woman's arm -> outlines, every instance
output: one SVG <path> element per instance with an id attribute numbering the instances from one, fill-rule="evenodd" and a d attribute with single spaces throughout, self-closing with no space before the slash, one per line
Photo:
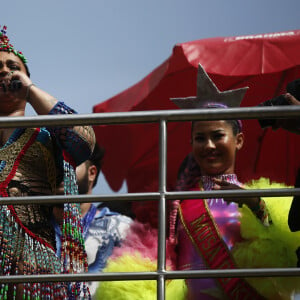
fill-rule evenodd
<path id="1" fill-rule="evenodd" d="M 25 103 L 26 102 L 30 104 L 36 112 L 36 113 L 40 115 L 44 115 L 48 114 L 58 101 L 55 97 L 51 96 L 50 94 L 36 86 L 27 75 L 25 72 L 18 70 L 9 72 L 6 77 L 7 87 L 7 93 L 13 97 L 15 102 Z M 15 82 L 19 84 L 14 87 Z M 15 88 L 9 89 L 10 86 Z"/>
<path id="2" fill-rule="evenodd" d="M 299 231 L 300 229 L 300 196 L 294 196 L 289 212 L 288 219 L 288 224 L 291 231 Z M 296 188 L 300 187 L 300 169 L 298 169 L 298 172 L 295 185 Z"/>
<path id="3" fill-rule="evenodd" d="M 45 91 L 34 85 L 28 76 L 24 72 L 18 71 L 14 71 L 10 74 L 11 78 L 10 81 L 17 80 L 21 82 L 20 88 L 13 92 L 16 99 L 20 99 L 21 102 L 25 100 L 33 107 L 37 114 L 41 115 L 54 114 L 74 114 L 76 112 L 62 102 L 60 102 L 54 97 Z M 69 127 L 56 127 L 48 128 L 51 134 L 53 134 L 58 142 L 62 149 L 66 150 L 72 157 L 77 165 L 89 158 L 94 148 L 95 142 L 95 137 L 94 132 L 91 126 L 73 126 Z"/>
<path id="4" fill-rule="evenodd" d="M 27 102 L 33 107 L 37 114 L 42 115 L 47 115 L 56 104 L 57 104 L 58 100 L 32 83 L 28 85 L 26 89 L 26 93 L 25 97 Z"/>
<path id="5" fill-rule="evenodd" d="M 89 158 L 94 148 L 96 140 L 93 128 L 90 126 L 75 126 L 71 127 L 51 127 L 47 129 L 55 136 L 61 147 L 69 153 L 75 161 L 76 165 L 80 164 Z M 54 106 L 49 113 L 54 115 L 63 114 L 77 114 L 72 108 L 68 107 L 65 103 L 61 102 L 57 102 Z"/>

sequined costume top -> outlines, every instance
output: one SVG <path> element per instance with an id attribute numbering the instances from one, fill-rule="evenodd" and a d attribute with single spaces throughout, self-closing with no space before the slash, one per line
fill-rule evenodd
<path id="1" fill-rule="evenodd" d="M 240 224 L 239 219 L 238 205 L 234 203 L 227 204 L 223 199 L 206 199 L 207 203 L 211 213 L 226 244 L 230 250 L 234 243 L 239 242 L 241 239 L 239 229 Z M 207 268 L 201 257 L 192 243 L 185 231 L 181 222 L 178 223 L 178 253 L 179 251 L 178 260 L 178 267 L 182 270 L 199 270 Z M 218 288 L 213 278 L 209 278 L 207 279 L 201 279 L 187 280 L 189 290 L 188 295 L 188 299 L 198 299 L 197 297 L 204 299 L 221 299 L 225 297 Z M 203 182 L 205 190 L 211 190 L 213 182 L 208 180 Z M 238 183 L 235 176 L 231 176 L 230 181 L 233 183 Z"/>
<path id="2" fill-rule="evenodd" d="M 89 158 L 93 149 L 95 140 L 93 129 L 89 126 L 75 126 L 73 127 L 31 128 L 17 128 L 0 150 L 0 196 L 5 197 L 52 195 L 56 194 L 56 185 L 64 180 L 68 190 L 67 194 L 78 194 L 74 167 Z M 29 204 L 27 205 L 0 205 L 0 252 L 0 275 L 27 274 L 74 272 L 73 266 L 65 266 L 65 262 L 70 261 L 69 253 L 63 252 L 64 257 L 58 258 L 55 253 L 56 246 L 54 229 L 51 222 L 52 216 L 52 205 L 44 204 Z M 66 287 L 59 283 L 32 284 L 28 292 L 25 287 L 23 297 L 34 290 L 33 299 L 42 299 L 47 294 L 57 299 L 67 299 Z M 79 204 L 75 205 L 67 203 L 67 217 L 73 223 L 68 224 L 73 231 L 67 235 L 71 238 L 74 233 L 79 236 L 76 232 L 80 221 L 79 216 Z M 72 114 L 76 112 L 62 102 L 58 102 L 52 109 L 49 114 Z M 0 288 L 0 294 L 4 299 L 12 297 L 12 291 L 5 285 Z M 84 265 L 83 247 L 72 256 L 78 258 Z"/>
<path id="3" fill-rule="evenodd" d="M 81 129 L 81 132 L 73 128 L 41 128 L 37 135 L 36 139 L 28 149 L 19 164 L 16 172 L 14 176 L 10 181 L 7 188 L 7 195 L 15 197 L 20 196 L 51 195 L 55 194 L 56 188 L 56 184 L 63 179 L 63 164 L 62 149 L 67 151 L 78 165 L 89 157 L 93 145 L 87 143 L 87 135 L 93 134 L 92 129 L 88 127 Z M 30 230 L 46 241 L 55 248 L 53 228 L 49 226 L 52 212 L 52 207 L 49 205 L 29 204 L 31 205 L 13 205 L 17 215 L 23 224 Z M 0 155 L 1 161 L 0 168 L 0 183 L 5 179 L 9 170 L 13 167 L 16 154 L 20 151 L 20 147 L 36 129 L 16 129 L 5 145 L 0 150 Z M 58 104 L 51 110 L 50 114 L 68 114 L 75 112 L 60 101 Z"/>
<path id="4" fill-rule="evenodd" d="M 207 206 L 216 225 L 219 233 L 230 251 L 234 245 L 243 241 L 240 232 L 240 220 L 241 214 L 238 209 L 238 204 L 233 202 L 227 203 L 221 197 L 220 199 L 206 199 Z M 187 234 L 181 221 L 179 220 L 177 232 L 178 234 L 178 267 L 182 270 L 196 270 L 207 269 L 207 266 L 200 254 L 199 251 L 194 245 Z M 226 298 L 222 291 L 219 287 L 214 278 L 208 278 L 204 279 L 187 279 L 188 288 L 188 299 L 221 299 Z M 200 188 L 207 191 L 212 190 L 214 183 L 213 178 L 217 178 L 239 186 L 243 185 L 237 180 L 236 174 L 226 174 L 212 177 L 210 176 L 200 176 L 200 186 L 190 190 L 198 190 Z M 267 227 L 269 223 L 269 218 L 267 210 L 263 207 L 257 212 L 257 216 Z M 263 210 L 264 214 L 259 213 Z"/>

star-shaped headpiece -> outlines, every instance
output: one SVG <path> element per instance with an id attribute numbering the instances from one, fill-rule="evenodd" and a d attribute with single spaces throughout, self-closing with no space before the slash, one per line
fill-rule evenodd
<path id="1" fill-rule="evenodd" d="M 175 98 L 169 99 L 180 108 L 184 109 L 203 108 L 207 106 L 207 104 L 220 104 L 220 106 L 235 107 L 239 107 L 242 100 L 248 88 L 248 87 L 225 91 L 221 92 L 216 86 L 201 65 L 200 63 L 198 67 L 197 84 L 197 97 Z"/>

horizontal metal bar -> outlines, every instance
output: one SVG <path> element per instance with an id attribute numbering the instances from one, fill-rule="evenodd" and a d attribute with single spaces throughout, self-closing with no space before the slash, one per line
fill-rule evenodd
<path id="1" fill-rule="evenodd" d="M 253 268 L 254 269 L 240 269 L 212 270 L 197 270 L 175 271 L 153 272 L 132 272 L 110 273 L 99 273 L 91 274 L 93 273 L 77 274 L 66 274 L 62 275 L 58 274 L 40 275 L 22 275 L 0 276 L 0 283 L 9 283 L 16 282 L 14 283 L 29 282 L 56 282 L 63 281 L 67 282 L 74 281 L 120 281 L 143 280 L 157 280 L 159 276 L 163 275 L 165 279 L 201 278 L 233 278 L 256 277 L 279 277 L 283 276 L 292 277 L 300 276 L 300 268 L 261 268 L 257 269 Z"/>
<path id="2" fill-rule="evenodd" d="M 44 275 L 20 275 L 4 276 L 0 276 L 0 283 L 8 283 L 13 282 L 17 283 L 24 282 L 59 282 L 63 281 L 67 282 L 76 281 L 85 281 L 83 282 L 92 281 L 109 281 L 113 280 L 117 281 L 126 280 L 156 280 L 159 275 L 155 272 L 124 272 L 120 273 L 97 273 L 93 274 L 89 273 L 81 274 L 58 274 L 52 275 L 54 274 Z"/>
<path id="3" fill-rule="evenodd" d="M 160 196 L 160 193 L 132 193 L 126 194 L 104 195 L 98 195 L 100 196 L 94 195 L 66 195 L 38 196 L 16 197 L 6 197 L 0 198 L 0 205 L 31 204 L 43 203 L 44 204 L 67 203 L 97 202 L 122 201 L 129 201 L 150 200 L 159 200 Z"/>
<path id="4" fill-rule="evenodd" d="M 165 110 L 149 111 L 127 112 L 100 113 L 86 114 L 33 116 L 23 117 L 0 117 L 0 128 L 23 127 L 58 126 L 87 125 L 114 124 L 143 123 L 147 123 L 158 122 L 163 119 L 167 121 L 188 121 L 197 120 L 240 119 L 273 118 L 299 118 L 300 114 L 300 107 L 296 106 L 276 106 L 272 107 L 247 107 L 239 108 L 217 109 L 201 109 L 179 110 Z"/>
<path id="5" fill-rule="evenodd" d="M 151 200 L 156 201 L 160 199 L 162 193 L 155 192 L 157 193 L 133 193 L 109 195 L 71 195 L 63 196 L 65 195 L 41 196 L 15 197 L 6 197 L 0 198 L 0 205 L 31 204 L 43 203 L 48 204 L 72 202 L 74 203 L 91 202 L 127 201 L 147 201 Z M 279 188 L 277 189 L 264 189 L 242 190 L 195 191 L 177 192 L 167 192 L 163 193 L 167 200 L 185 199 L 211 198 L 250 197 L 274 197 L 287 196 L 300 195 L 300 188 Z"/>
<path id="6" fill-rule="evenodd" d="M 168 279 L 193 278 L 233 278 L 256 277 L 279 277 L 283 276 L 294 277 L 300 277 L 300 268 L 252 268 L 250 269 L 234 269 L 228 270 L 230 269 L 222 270 L 198 270 L 176 271 L 170 271 L 164 275 L 167 280 Z"/>
<path id="7" fill-rule="evenodd" d="M 274 197 L 287 196 L 300 195 L 300 188 L 278 188 L 274 189 L 263 189 L 241 190 L 221 190 L 209 191 L 187 192 L 166 192 L 166 198 L 171 200 L 180 199 L 186 199 L 209 198 L 225 198 L 244 197 L 242 198 L 251 197 Z"/>

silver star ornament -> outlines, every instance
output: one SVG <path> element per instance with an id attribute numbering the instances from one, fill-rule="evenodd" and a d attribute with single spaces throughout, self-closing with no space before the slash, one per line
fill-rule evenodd
<path id="1" fill-rule="evenodd" d="M 202 108 L 209 103 L 225 105 L 228 107 L 239 107 L 248 87 L 245 87 L 237 89 L 224 91 L 219 91 L 219 90 L 208 75 L 200 63 L 198 66 L 197 83 L 197 97 L 175 98 L 171 98 L 170 100 L 181 109 L 187 109 Z"/>

